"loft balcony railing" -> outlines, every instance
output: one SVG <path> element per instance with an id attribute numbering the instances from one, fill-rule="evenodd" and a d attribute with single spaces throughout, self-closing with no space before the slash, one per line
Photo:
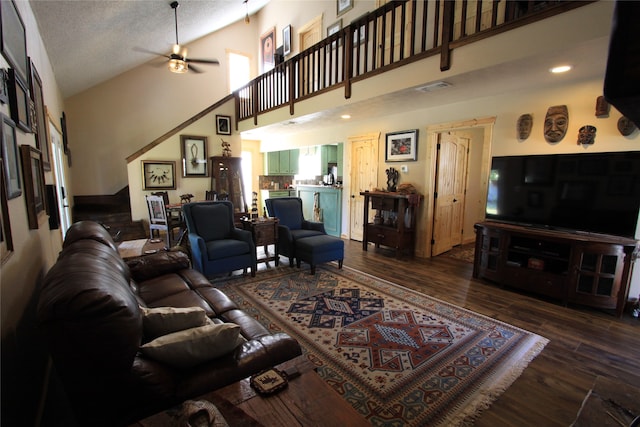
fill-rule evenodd
<path id="1" fill-rule="evenodd" d="M 234 92 L 237 122 L 252 118 L 257 126 L 259 115 L 289 105 L 290 114 L 294 114 L 295 103 L 344 86 L 344 97 L 351 98 L 352 83 L 430 56 L 440 55 L 440 67 L 442 71 L 449 70 L 452 50 L 466 44 L 546 18 L 594 2 L 590 1 L 477 0 L 395 0 L 361 17 L 314 45 L 259 76 L 248 84 Z"/>

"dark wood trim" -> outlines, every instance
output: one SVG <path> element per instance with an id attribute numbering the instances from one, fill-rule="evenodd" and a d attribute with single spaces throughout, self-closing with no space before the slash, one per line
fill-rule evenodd
<path id="1" fill-rule="evenodd" d="M 130 163 L 171 137 L 208 114 L 209 114 L 228 102 L 234 100 L 234 95 L 230 94 L 204 110 L 192 117 L 182 123 L 145 146 L 126 158 L 127 163 Z M 236 122 L 239 120 L 236 116 Z"/>

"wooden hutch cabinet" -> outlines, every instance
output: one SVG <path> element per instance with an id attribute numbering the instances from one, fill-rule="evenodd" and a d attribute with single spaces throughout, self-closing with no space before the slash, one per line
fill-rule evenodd
<path id="1" fill-rule="evenodd" d="M 364 219 L 363 250 L 366 251 L 369 242 L 374 243 L 377 248 L 381 245 L 394 248 L 398 257 L 403 253 L 413 255 L 415 247 L 416 231 L 416 212 L 422 196 L 418 194 L 405 194 L 390 192 L 365 191 L 360 193 L 364 198 Z M 369 207 L 377 211 L 373 223 L 369 222 Z"/>
<path id="2" fill-rule="evenodd" d="M 211 190 L 215 192 L 217 200 L 228 200 L 233 202 L 235 222 L 239 224 L 241 218 L 249 213 L 248 206 L 246 200 L 241 167 L 241 163 L 242 159 L 238 157 L 231 157 L 215 156 L 210 158 L 211 164 Z"/>
<path id="3" fill-rule="evenodd" d="M 638 241 L 628 238 L 600 234 L 550 230 L 491 222 L 483 222 L 475 225 L 476 233 L 475 254 L 473 276 L 485 278 L 502 284 L 558 299 L 565 303 L 575 303 L 602 309 L 612 309 L 621 317 L 628 296 L 632 264 L 638 253 Z"/>

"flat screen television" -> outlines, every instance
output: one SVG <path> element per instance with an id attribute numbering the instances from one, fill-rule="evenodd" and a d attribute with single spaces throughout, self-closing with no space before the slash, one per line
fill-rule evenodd
<path id="1" fill-rule="evenodd" d="M 616 152 L 493 157 L 490 175 L 486 215 L 486 219 L 560 230 L 607 234 L 634 238 L 640 207 L 640 151 L 627 152 Z"/>

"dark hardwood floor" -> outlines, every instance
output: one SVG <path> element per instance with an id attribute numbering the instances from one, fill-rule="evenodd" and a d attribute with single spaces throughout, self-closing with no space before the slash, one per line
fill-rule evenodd
<path id="1" fill-rule="evenodd" d="M 410 258 L 397 259 L 392 251 L 371 247 L 364 253 L 361 242 L 345 241 L 345 265 L 422 292 L 431 296 L 522 328 L 548 338 L 550 342 L 519 378 L 484 412 L 474 425 L 481 426 L 567 426 L 572 423 L 596 377 L 600 375 L 636 385 L 640 384 L 640 321 L 626 313 L 623 318 L 580 306 L 565 307 L 559 302 L 526 294 L 485 281 L 472 278 L 472 264 L 442 255 L 433 259 Z"/>

